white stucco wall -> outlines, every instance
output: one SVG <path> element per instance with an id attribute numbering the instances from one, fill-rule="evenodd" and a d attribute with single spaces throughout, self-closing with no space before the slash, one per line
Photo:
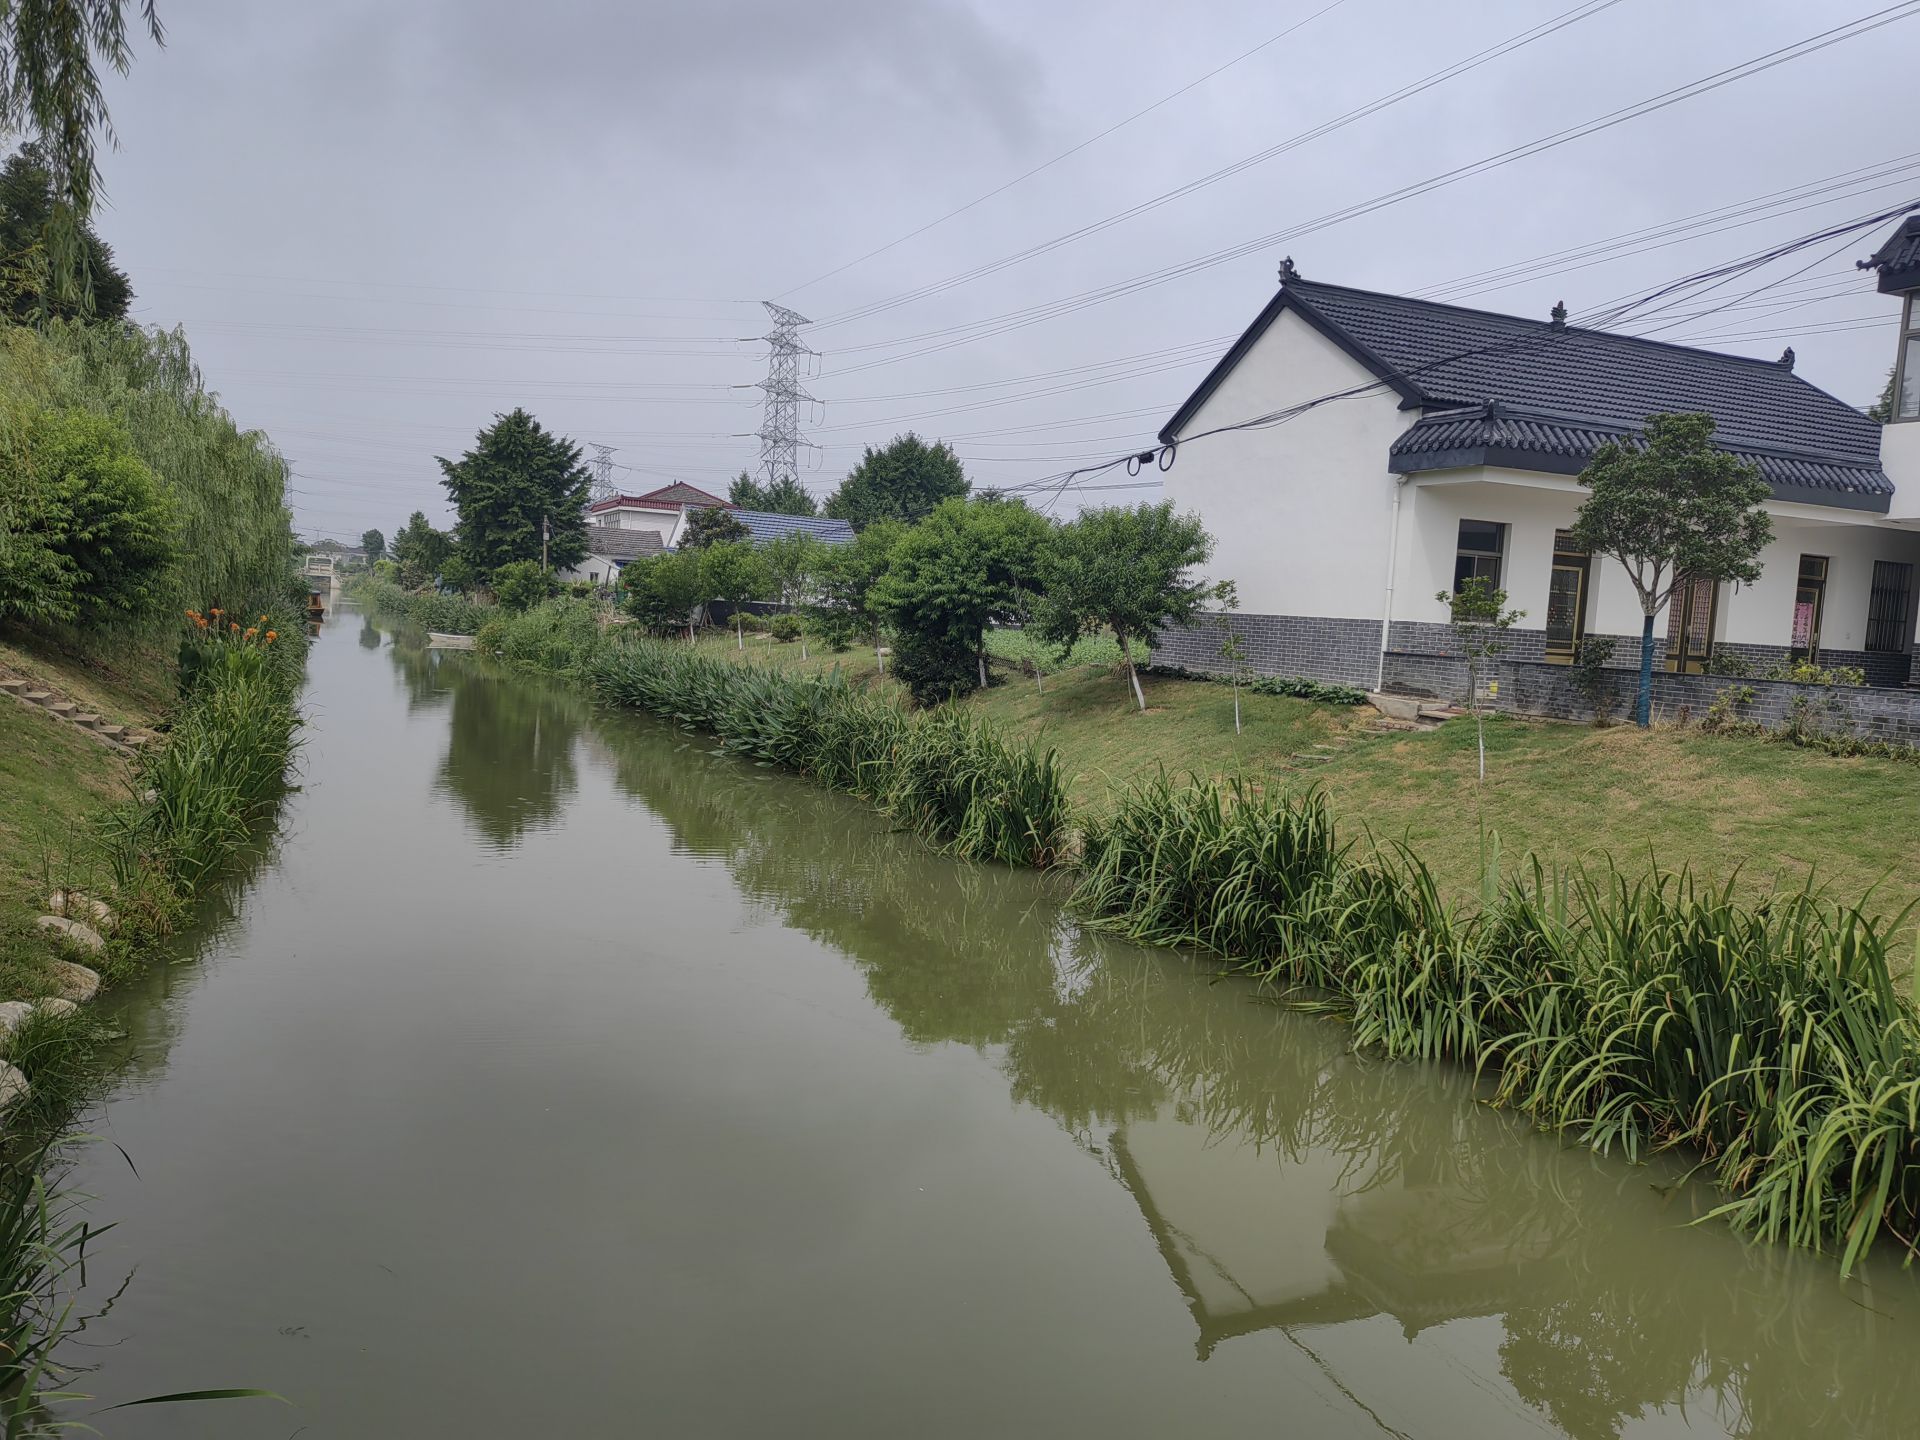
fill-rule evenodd
<path id="1" fill-rule="evenodd" d="M 1459 524 L 1462 519 L 1497 521 L 1509 526 L 1502 574 L 1510 605 L 1525 611 L 1524 628 L 1543 627 L 1555 531 L 1572 525 L 1584 492 L 1570 481 L 1518 471 L 1481 467 L 1416 477 L 1404 504 L 1395 618 L 1445 622 L 1448 608 L 1435 595 L 1451 587 Z M 1730 642 L 1784 646 L 1791 643 L 1793 605 L 1801 554 L 1827 556 L 1830 563 L 1821 645 L 1833 649 L 1862 650 L 1874 561 L 1884 559 L 1920 564 L 1920 535 L 1853 512 L 1835 511 L 1832 518 L 1816 518 L 1817 506 L 1769 505 L 1776 537 L 1762 554 L 1762 576 L 1753 586 L 1723 587 L 1714 638 Z M 1590 568 L 1586 629 L 1594 633 L 1638 634 L 1642 616 L 1630 579 L 1618 562 L 1601 557 Z"/>
<path id="2" fill-rule="evenodd" d="M 1177 510 L 1197 512 L 1216 541 L 1209 576 L 1236 581 L 1242 614 L 1379 619 L 1387 580 L 1387 541 L 1394 482 L 1386 467 L 1390 445 L 1415 417 L 1398 409 L 1398 396 L 1385 390 L 1362 397 L 1328 404 L 1274 428 L 1218 434 L 1181 449 L 1162 483 Z M 1282 314 L 1183 428 L 1182 437 L 1245 419 L 1373 379 L 1365 369 L 1290 311 Z"/>
<path id="3" fill-rule="evenodd" d="M 671 546 L 684 518 L 684 512 L 645 509 L 621 508 L 605 512 L 596 519 L 602 523 L 610 523 L 619 528 L 638 531 L 651 531 L 661 537 L 663 545 Z"/>

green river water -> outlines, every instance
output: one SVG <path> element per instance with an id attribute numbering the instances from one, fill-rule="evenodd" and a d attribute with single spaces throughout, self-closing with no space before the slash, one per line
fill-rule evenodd
<path id="1" fill-rule="evenodd" d="M 98 1403 L 204 1386 L 263 1385 L 292 1400 L 125 1411 L 95 1420 L 112 1437 L 767 1436 L 1409 1437 L 1902 1436 L 1920 1433 L 1920 1278 L 1888 1261 L 1843 1285 L 1830 1261 L 1752 1246 L 1691 1218 L 1711 1205 L 1672 1170 L 1595 1158 L 1484 1107 L 1458 1073 L 1355 1058 L 1334 1022 L 1284 1013 L 1191 959 L 1090 936 L 1062 913 L 1059 881 L 944 861 L 848 798 L 712 753 L 712 742 L 385 632 L 347 610 L 312 650 L 304 776 L 279 844 L 189 954 L 116 997 L 129 1053 L 75 1174 L 103 1223 L 87 1300 L 112 1303 L 69 1351 Z"/>

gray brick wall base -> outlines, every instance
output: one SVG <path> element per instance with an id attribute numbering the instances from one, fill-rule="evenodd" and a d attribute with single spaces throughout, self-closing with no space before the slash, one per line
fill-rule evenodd
<path id="1" fill-rule="evenodd" d="M 1209 615 L 1189 626 L 1168 628 L 1153 640 L 1152 662 L 1204 673 L 1227 674 L 1229 667 L 1220 653 L 1227 627 L 1240 638 L 1247 668 L 1259 675 L 1301 676 L 1324 682 L 1373 687 L 1379 662 L 1380 623 L 1368 620 L 1231 613 L 1225 616 Z"/>

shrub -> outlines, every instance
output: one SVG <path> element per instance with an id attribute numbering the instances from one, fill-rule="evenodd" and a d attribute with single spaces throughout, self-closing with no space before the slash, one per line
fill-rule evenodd
<path id="1" fill-rule="evenodd" d="M 551 598 L 559 592 L 559 581 L 537 561 L 523 560 L 502 565 L 492 573 L 491 586 L 498 605 L 509 612 L 523 612 Z"/>
<path id="2" fill-rule="evenodd" d="M 908 690 L 915 704 L 923 708 L 938 705 L 977 686 L 978 662 L 975 652 L 965 643 L 941 631 L 910 631 L 895 634 L 893 649 L 893 670 L 896 677 Z"/>
<path id="3" fill-rule="evenodd" d="M 460 596 L 439 593 L 432 590 L 410 590 L 384 580 L 370 578 L 350 587 L 347 592 L 350 597 L 376 610 L 411 622 L 427 630 L 444 634 L 477 634 L 485 622 L 497 613 L 496 607 L 478 605 Z"/>
<path id="4" fill-rule="evenodd" d="M 799 640 L 807 627 L 801 616 L 790 613 L 782 613 L 772 617 L 768 623 L 767 628 L 775 640 L 782 643 L 789 643 Z"/>
<path id="5" fill-rule="evenodd" d="M 0 463 L 0 616 L 71 622 L 87 628 L 150 616 L 164 603 L 173 556 L 174 506 L 151 469 L 135 453 L 124 425 L 74 407 L 37 412 L 22 427 L 15 447 Z"/>
<path id="6" fill-rule="evenodd" d="M 647 710 L 718 735 L 724 747 L 758 761 L 788 767 L 867 799 L 943 849 L 973 859 L 1034 866 L 1052 865 L 1059 855 L 1068 817 L 1065 789 L 1054 755 L 1008 744 L 990 724 L 957 712 L 911 717 L 889 698 L 854 690 L 840 675 L 798 676 L 709 656 L 673 643 L 641 639 L 602 650 L 585 672 L 593 687 L 610 701 Z"/>
<path id="7" fill-rule="evenodd" d="M 592 602 L 566 596 L 546 602 L 521 613 L 503 613 L 488 621 L 478 633 L 477 645 L 514 664 L 572 675 L 585 672 L 608 642 L 597 611 Z"/>

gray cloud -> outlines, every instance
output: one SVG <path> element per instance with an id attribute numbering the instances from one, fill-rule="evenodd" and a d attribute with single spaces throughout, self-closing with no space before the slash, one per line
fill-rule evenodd
<path id="1" fill-rule="evenodd" d="M 493 412 L 523 403 L 566 434 L 616 443 L 630 486 L 678 476 L 713 487 L 753 459 L 761 347 L 702 338 L 759 334 L 758 298 L 784 292 L 1006 182 L 1317 10 L 1324 0 L 1175 7 L 1139 0 L 633 4 L 483 0 L 292 7 L 214 1 L 166 10 L 171 40 L 113 91 L 123 148 L 105 166 L 113 205 L 100 222 L 134 277 L 144 320 L 186 323 L 205 368 L 243 422 L 267 428 L 298 461 L 302 525 L 347 534 L 440 507 L 431 454 L 456 451 Z M 1837 24 L 1849 13 L 1777 0 L 1625 1 L 1572 29 L 1174 204 L 942 295 L 817 331 L 825 412 L 812 482 L 824 490 L 868 443 L 908 427 L 954 438 L 980 482 L 1013 483 L 1124 449 L 1152 431 L 1206 368 L 1204 351 L 1011 386 L 999 383 L 1232 334 L 1261 306 L 1283 250 L 1314 277 L 1407 291 L 1817 179 L 1910 150 L 1905 106 L 1919 21 L 1909 21 L 1542 156 L 1304 238 L 1006 334 L 858 370 L 941 342 L 938 332 L 1158 270 L 1482 157 Z M 1498 0 L 1462 9 L 1401 0 L 1348 0 L 1289 37 L 961 217 L 790 296 L 819 320 L 1031 246 L 1274 143 L 1565 9 L 1573 0 Z M 1857 404 L 1872 399 L 1891 357 L 1890 308 L 1840 274 L 1851 253 L 1831 259 L 1832 294 L 1787 312 L 1734 312 L 1693 332 L 1747 354 L 1798 350 L 1801 373 Z M 1536 273 L 1470 302 L 1542 316 L 1561 297 L 1577 310 L 1920 190 L 1917 166 L 1877 191 L 1564 274 Z"/>

